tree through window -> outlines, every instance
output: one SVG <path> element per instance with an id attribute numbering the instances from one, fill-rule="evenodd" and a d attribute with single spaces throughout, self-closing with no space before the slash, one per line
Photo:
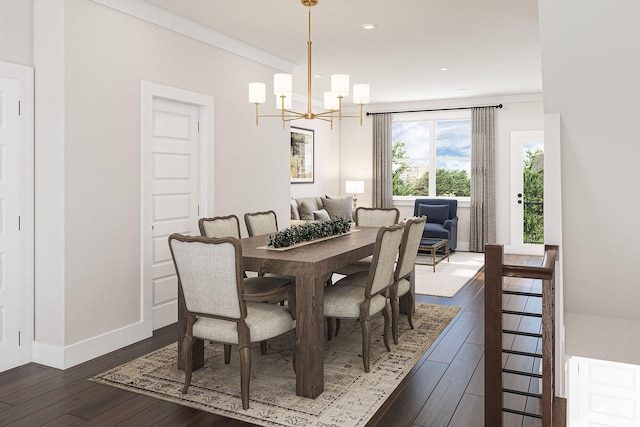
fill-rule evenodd
<path id="1" fill-rule="evenodd" d="M 417 118 L 415 115 L 409 120 L 407 115 L 395 117 L 392 126 L 393 196 L 425 196 L 470 197 L 471 139 L 471 120 L 468 113 L 457 111 L 455 117 L 450 114 L 434 114 Z"/>

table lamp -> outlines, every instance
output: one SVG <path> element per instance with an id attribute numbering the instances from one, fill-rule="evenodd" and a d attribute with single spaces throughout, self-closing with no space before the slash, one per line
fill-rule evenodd
<path id="1" fill-rule="evenodd" d="M 353 208 L 355 211 L 356 207 L 357 199 L 356 194 L 360 194 L 364 193 L 364 181 L 346 181 L 346 193 L 354 194 L 353 195 Z"/>

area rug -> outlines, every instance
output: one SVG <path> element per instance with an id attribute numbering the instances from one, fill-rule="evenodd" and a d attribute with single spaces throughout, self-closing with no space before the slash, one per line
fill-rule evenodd
<path id="1" fill-rule="evenodd" d="M 210 343 L 205 344 L 205 367 L 193 373 L 191 385 L 186 395 L 181 394 L 185 374 L 176 367 L 177 347 L 175 343 L 96 376 L 93 381 L 263 426 L 332 426 L 341 427 L 364 426 L 461 308 L 418 303 L 413 317 L 415 329 L 411 331 L 405 317 L 399 321 L 399 345 L 391 343 L 392 351 L 387 353 L 382 338 L 382 315 L 372 318 L 371 369 L 369 373 L 364 372 L 361 356 L 361 332 L 358 322 L 342 320 L 340 334 L 331 341 L 325 341 L 324 392 L 315 399 L 299 398 L 295 393 L 295 375 L 292 365 L 294 339 L 293 332 L 268 341 L 268 355 L 260 355 L 259 345 L 253 346 L 250 391 L 250 408 L 243 411 L 240 396 L 240 374 L 236 347 L 232 352 L 231 364 L 223 365 L 223 345 Z"/>
<path id="2" fill-rule="evenodd" d="M 449 262 L 445 259 L 437 265 L 434 272 L 432 267 L 427 265 L 431 263 L 431 258 L 429 254 L 419 254 L 416 260 L 416 286 L 415 290 L 416 294 L 420 294 L 449 297 L 452 297 L 478 273 L 484 267 L 484 253 L 466 252 L 456 251 L 450 255 Z"/>

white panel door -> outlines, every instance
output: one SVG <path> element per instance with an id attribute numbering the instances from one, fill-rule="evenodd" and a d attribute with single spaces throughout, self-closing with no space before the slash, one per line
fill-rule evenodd
<path id="1" fill-rule="evenodd" d="M 571 426 L 582 427 L 640 427 L 640 366 L 589 359 L 580 358 L 576 364 L 574 373 L 577 377 L 574 390 L 570 390 L 569 406 L 574 406 L 569 420 Z"/>
<path id="2" fill-rule="evenodd" d="M 19 235 L 19 157 L 19 104 L 20 82 L 14 79 L 0 77 L 0 372 L 18 365 L 20 360 L 19 344 L 20 308 L 21 303 L 20 298 L 19 252 L 20 248 Z"/>
<path id="3" fill-rule="evenodd" d="M 170 323 L 176 319 L 167 319 L 162 308 L 168 305 L 175 306 L 177 299 L 177 280 L 167 241 L 169 234 L 176 233 L 198 235 L 198 106 L 157 98 L 153 99 L 152 155 L 151 163 L 152 175 L 152 270 L 152 288 L 153 328 L 156 329 Z"/>

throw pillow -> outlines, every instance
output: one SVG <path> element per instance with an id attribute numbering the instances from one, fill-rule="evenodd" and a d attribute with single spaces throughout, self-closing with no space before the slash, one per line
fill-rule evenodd
<path id="1" fill-rule="evenodd" d="M 339 198 L 323 198 L 322 200 L 324 209 L 329 213 L 330 218 L 334 218 L 339 216 L 345 218 L 349 221 L 353 221 L 352 212 L 352 197 L 341 197 Z"/>
<path id="2" fill-rule="evenodd" d="M 313 213 L 317 208 L 316 206 L 309 201 L 302 201 L 299 206 L 299 211 L 300 219 L 302 220 L 309 221 L 314 220 Z"/>
<path id="3" fill-rule="evenodd" d="M 293 220 L 300 220 L 298 205 L 295 199 L 291 198 L 290 203 L 290 219 Z"/>
<path id="4" fill-rule="evenodd" d="M 420 204 L 419 209 L 418 215 L 427 217 L 426 223 L 432 223 L 443 224 L 449 217 L 449 205 L 436 205 Z"/>
<path id="5" fill-rule="evenodd" d="M 326 220 L 330 219 L 329 213 L 324 209 L 320 209 L 322 210 L 314 211 L 313 212 L 314 220 Z"/>

